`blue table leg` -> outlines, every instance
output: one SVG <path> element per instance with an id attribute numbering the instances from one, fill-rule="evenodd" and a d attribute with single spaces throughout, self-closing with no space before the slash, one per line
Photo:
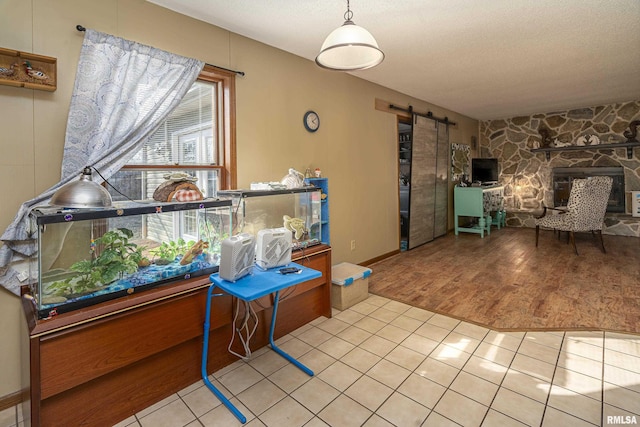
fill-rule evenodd
<path id="1" fill-rule="evenodd" d="M 273 334 L 274 332 L 278 306 L 279 300 L 279 291 L 276 291 L 272 317 L 270 326 L 269 337 L 269 342 L 272 349 L 293 364 L 306 373 L 310 376 L 314 376 L 314 372 L 303 364 L 282 350 L 278 347 L 276 345 L 273 339 Z"/>
<path id="2" fill-rule="evenodd" d="M 204 326 L 204 336 L 202 357 L 201 372 L 202 378 L 205 384 L 215 395 L 234 415 L 242 424 L 246 423 L 246 418 L 209 380 L 207 372 L 208 346 L 210 322 L 210 317 L 212 293 L 214 285 L 210 285 L 207 295 L 206 311 Z"/>

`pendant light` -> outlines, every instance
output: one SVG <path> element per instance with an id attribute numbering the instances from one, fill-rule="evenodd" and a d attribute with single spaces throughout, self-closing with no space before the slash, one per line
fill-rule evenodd
<path id="1" fill-rule="evenodd" d="M 384 58 L 384 53 L 380 50 L 374 37 L 365 29 L 357 25 L 352 21 L 353 15 L 350 9 L 349 0 L 347 0 L 347 10 L 344 15 L 345 21 L 343 25 L 330 33 L 325 40 L 315 61 L 319 66 L 328 69 L 343 71 L 361 70 L 373 67 L 381 63 Z"/>
<path id="2" fill-rule="evenodd" d="M 56 206 L 68 208 L 104 208 L 111 207 L 112 203 L 112 198 L 108 191 L 102 186 L 97 183 L 92 181 L 92 173 L 90 167 L 85 167 L 81 175 L 79 180 L 70 182 L 66 184 L 55 192 L 51 199 L 50 204 Z"/>

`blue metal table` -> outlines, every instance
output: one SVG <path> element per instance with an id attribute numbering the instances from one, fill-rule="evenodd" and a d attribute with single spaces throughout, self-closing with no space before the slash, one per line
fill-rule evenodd
<path id="1" fill-rule="evenodd" d="M 278 271 L 281 267 L 265 270 L 254 268 L 253 273 L 234 282 L 221 279 L 217 273 L 209 276 L 212 283 L 208 290 L 204 328 L 204 338 L 202 356 L 201 373 L 204 383 L 215 395 L 237 418 L 240 422 L 245 423 L 246 418 L 211 382 L 208 377 L 207 370 L 208 346 L 209 337 L 211 302 L 214 289 L 216 287 L 233 296 L 245 301 L 249 302 L 270 294 L 275 293 L 273 309 L 269 333 L 269 343 L 272 349 L 310 376 L 314 375 L 313 371 L 276 346 L 273 337 L 278 307 L 280 290 L 293 286 L 306 281 L 321 277 L 321 272 L 291 262 L 288 267 L 296 267 L 303 270 L 299 273 L 282 275 Z"/>

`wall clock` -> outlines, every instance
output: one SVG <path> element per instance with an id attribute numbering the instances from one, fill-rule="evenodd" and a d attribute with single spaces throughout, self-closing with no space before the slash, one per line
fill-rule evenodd
<path id="1" fill-rule="evenodd" d="M 304 116 L 303 121 L 306 130 L 310 132 L 316 132 L 319 128 L 320 124 L 320 120 L 318 114 L 313 111 L 307 111 Z"/>

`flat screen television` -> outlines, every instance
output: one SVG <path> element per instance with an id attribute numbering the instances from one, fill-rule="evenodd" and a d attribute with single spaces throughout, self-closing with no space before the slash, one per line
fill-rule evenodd
<path id="1" fill-rule="evenodd" d="M 498 168 L 498 158 L 472 158 L 471 163 L 472 169 L 471 173 L 473 182 L 481 182 L 482 184 L 489 183 L 497 183 L 499 171 Z"/>

